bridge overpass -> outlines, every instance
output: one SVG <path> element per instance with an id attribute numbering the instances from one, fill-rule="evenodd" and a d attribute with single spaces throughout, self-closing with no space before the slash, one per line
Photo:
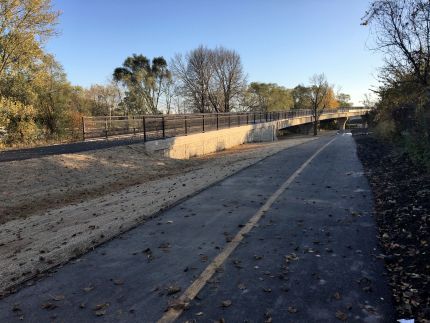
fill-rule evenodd
<path id="1" fill-rule="evenodd" d="M 344 130 L 347 122 L 349 118 L 358 117 L 362 116 L 371 110 L 370 109 L 358 107 L 359 108 L 345 108 L 334 110 L 329 110 L 321 114 L 319 121 L 332 120 L 337 120 L 339 126 L 339 130 Z M 277 126 L 278 130 L 284 129 L 295 126 L 307 124 L 312 124 L 314 119 L 312 115 L 307 115 L 309 116 L 296 117 L 280 120 Z"/>
<path id="2" fill-rule="evenodd" d="M 106 139 L 115 139 L 133 136 L 141 136 L 146 141 L 175 137 L 205 132 L 249 125 L 266 124 L 266 126 L 273 126 L 278 130 L 300 125 L 313 123 L 314 117 L 311 109 L 296 109 L 287 111 L 267 112 L 212 113 L 178 114 L 161 115 L 106 116 L 92 117 L 82 117 L 82 137 L 84 141 Z M 346 121 L 351 117 L 361 116 L 370 110 L 362 107 L 352 107 L 350 108 L 327 109 L 322 112 L 319 118 L 320 121 L 332 119 L 338 120 L 341 129 L 344 129 Z"/>
<path id="3" fill-rule="evenodd" d="M 114 138 L 119 139 L 132 136 L 142 136 L 145 143 L 146 150 L 150 153 L 160 154 L 172 158 L 185 159 L 222 150 L 245 143 L 254 142 L 275 141 L 280 130 L 298 126 L 312 126 L 314 119 L 312 110 L 292 110 L 286 111 L 264 113 L 260 112 L 240 113 L 189 114 L 179 115 L 152 115 L 125 117 L 92 117 L 83 119 L 83 136 L 85 140 L 96 140 Z M 365 115 L 370 109 L 358 107 L 351 108 L 327 109 L 320 114 L 319 121 L 330 120 L 337 120 L 340 130 L 344 129 L 348 118 Z"/>
<path id="4" fill-rule="evenodd" d="M 76 153 L 90 150 L 106 148 L 134 143 L 144 142 L 148 152 L 159 153 L 174 158 L 187 158 L 217 151 L 248 142 L 267 141 L 275 141 L 279 130 L 291 128 L 297 126 L 311 126 L 313 121 L 311 110 L 293 110 L 289 111 L 262 113 L 260 112 L 242 113 L 164 115 L 93 117 L 83 117 L 82 122 L 81 137 L 82 141 L 41 147 L 12 150 L 0 152 L 0 163 L 10 161 L 27 159 L 66 153 Z M 320 120 L 338 120 L 339 125 L 342 130 L 348 118 L 361 116 L 370 110 L 362 108 L 342 108 L 334 110 L 327 110 L 320 116 Z"/>

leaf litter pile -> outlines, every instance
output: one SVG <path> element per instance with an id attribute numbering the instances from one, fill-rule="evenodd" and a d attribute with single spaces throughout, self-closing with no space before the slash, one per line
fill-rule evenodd
<path id="1" fill-rule="evenodd" d="M 375 216 L 379 231 L 379 240 L 385 253 L 377 256 L 384 259 L 390 278 L 390 282 L 398 318 L 413 318 L 420 322 L 430 322 L 430 181 L 430 174 L 422 167 L 413 164 L 406 154 L 398 152 L 395 148 L 370 136 L 356 136 L 358 155 L 363 164 L 374 194 L 375 210 Z"/>

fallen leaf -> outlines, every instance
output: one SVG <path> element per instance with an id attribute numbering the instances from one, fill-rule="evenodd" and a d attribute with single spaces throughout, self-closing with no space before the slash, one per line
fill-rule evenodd
<path id="1" fill-rule="evenodd" d="M 102 316 L 106 314 L 106 310 L 105 309 L 102 309 L 95 311 L 95 315 L 98 316 Z"/>
<path id="2" fill-rule="evenodd" d="M 233 263 L 235 267 L 239 269 L 243 268 L 242 264 L 241 266 L 241 261 L 239 260 L 233 260 Z"/>
<path id="3" fill-rule="evenodd" d="M 222 307 L 228 307 L 232 305 L 232 301 L 230 300 L 224 300 L 222 303 Z"/>
<path id="4" fill-rule="evenodd" d="M 168 308 L 172 308 L 176 310 L 185 310 L 189 308 L 190 306 L 190 305 L 189 301 L 185 301 L 176 299 L 170 303 L 169 304 Z"/>
<path id="5" fill-rule="evenodd" d="M 266 311 L 264 315 L 265 319 L 264 323 L 271 323 L 273 322 L 272 315 L 270 311 Z"/>
<path id="6" fill-rule="evenodd" d="M 123 285 L 124 283 L 124 281 L 120 279 L 114 279 L 113 281 L 115 285 Z"/>
<path id="7" fill-rule="evenodd" d="M 297 255 L 294 253 L 292 253 L 286 256 L 285 255 L 285 260 L 288 264 L 290 261 L 294 261 L 299 259 Z"/>
<path id="8" fill-rule="evenodd" d="M 179 292 L 180 290 L 181 292 L 181 287 L 176 285 L 171 285 L 173 286 L 169 286 L 167 290 L 167 295 L 172 295 Z"/>
<path id="9" fill-rule="evenodd" d="M 165 252 L 168 252 L 171 246 L 169 242 L 164 242 L 160 244 L 158 248 Z"/>
<path id="10" fill-rule="evenodd" d="M 348 315 L 343 312 L 339 310 L 337 310 L 336 313 L 336 318 L 342 321 L 346 321 L 348 319 Z"/>
<path id="11" fill-rule="evenodd" d="M 52 297 L 53 300 L 58 301 L 64 300 L 65 296 L 63 295 L 56 295 Z"/>
<path id="12" fill-rule="evenodd" d="M 145 249 L 143 252 L 146 256 L 148 260 L 148 262 L 152 261 L 154 257 L 153 258 L 153 253 L 151 249 L 149 248 Z"/>
<path id="13" fill-rule="evenodd" d="M 44 303 L 41 305 L 42 309 L 52 310 L 53 309 L 57 308 L 58 306 L 52 303 L 48 302 L 46 303 Z"/>
<path id="14" fill-rule="evenodd" d="M 92 309 L 95 311 L 101 310 L 103 309 L 107 309 L 105 308 L 109 307 L 109 303 L 100 303 L 102 304 L 98 304 Z"/>
<path id="15" fill-rule="evenodd" d="M 93 286 L 89 286 L 82 289 L 86 292 L 89 292 L 95 288 Z"/>
<path id="16" fill-rule="evenodd" d="M 287 309 L 288 312 L 291 313 L 296 313 L 298 312 L 297 308 L 293 306 L 289 306 Z"/>

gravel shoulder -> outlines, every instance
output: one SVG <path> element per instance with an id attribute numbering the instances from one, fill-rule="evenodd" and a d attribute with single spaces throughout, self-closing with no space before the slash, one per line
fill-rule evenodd
<path id="1" fill-rule="evenodd" d="M 384 253 L 378 256 L 384 260 L 389 273 L 390 283 L 397 312 L 399 318 L 413 318 L 419 322 L 430 322 L 430 239 L 430 176 L 424 169 L 413 164 L 407 155 L 399 153 L 393 146 L 377 140 L 371 136 L 356 136 L 358 155 L 362 162 L 373 191 L 375 202 L 375 216 L 379 229 L 379 240 Z"/>
<path id="2" fill-rule="evenodd" d="M 255 163 L 282 150 L 315 139 L 310 137 L 299 137 L 270 143 L 248 144 L 222 152 L 188 160 L 178 160 L 146 155 L 143 146 L 138 144 L 75 154 L 66 154 L 19 161 L 1 163 L 3 180 L 0 184 L 0 194 L 2 202 L 0 206 L 0 293 L 13 292 L 15 286 L 26 280 L 82 254 L 88 250 L 143 222 L 158 212 Z"/>

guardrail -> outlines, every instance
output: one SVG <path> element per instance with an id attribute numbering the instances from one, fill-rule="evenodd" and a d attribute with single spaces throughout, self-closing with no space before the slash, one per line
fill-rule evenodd
<path id="1" fill-rule="evenodd" d="M 82 117 L 82 134 L 83 140 L 90 139 L 128 136 L 131 135 L 142 136 L 145 141 L 165 138 L 222 129 L 244 125 L 255 124 L 285 119 L 307 116 L 312 116 L 312 110 L 302 110 L 297 109 L 293 110 L 274 112 L 254 112 L 232 113 L 213 113 L 191 114 L 149 115 L 121 116 Z M 362 109 L 360 108 L 341 108 L 339 109 L 328 109 L 324 110 L 324 114 L 344 112 L 348 112 L 352 110 Z"/>

